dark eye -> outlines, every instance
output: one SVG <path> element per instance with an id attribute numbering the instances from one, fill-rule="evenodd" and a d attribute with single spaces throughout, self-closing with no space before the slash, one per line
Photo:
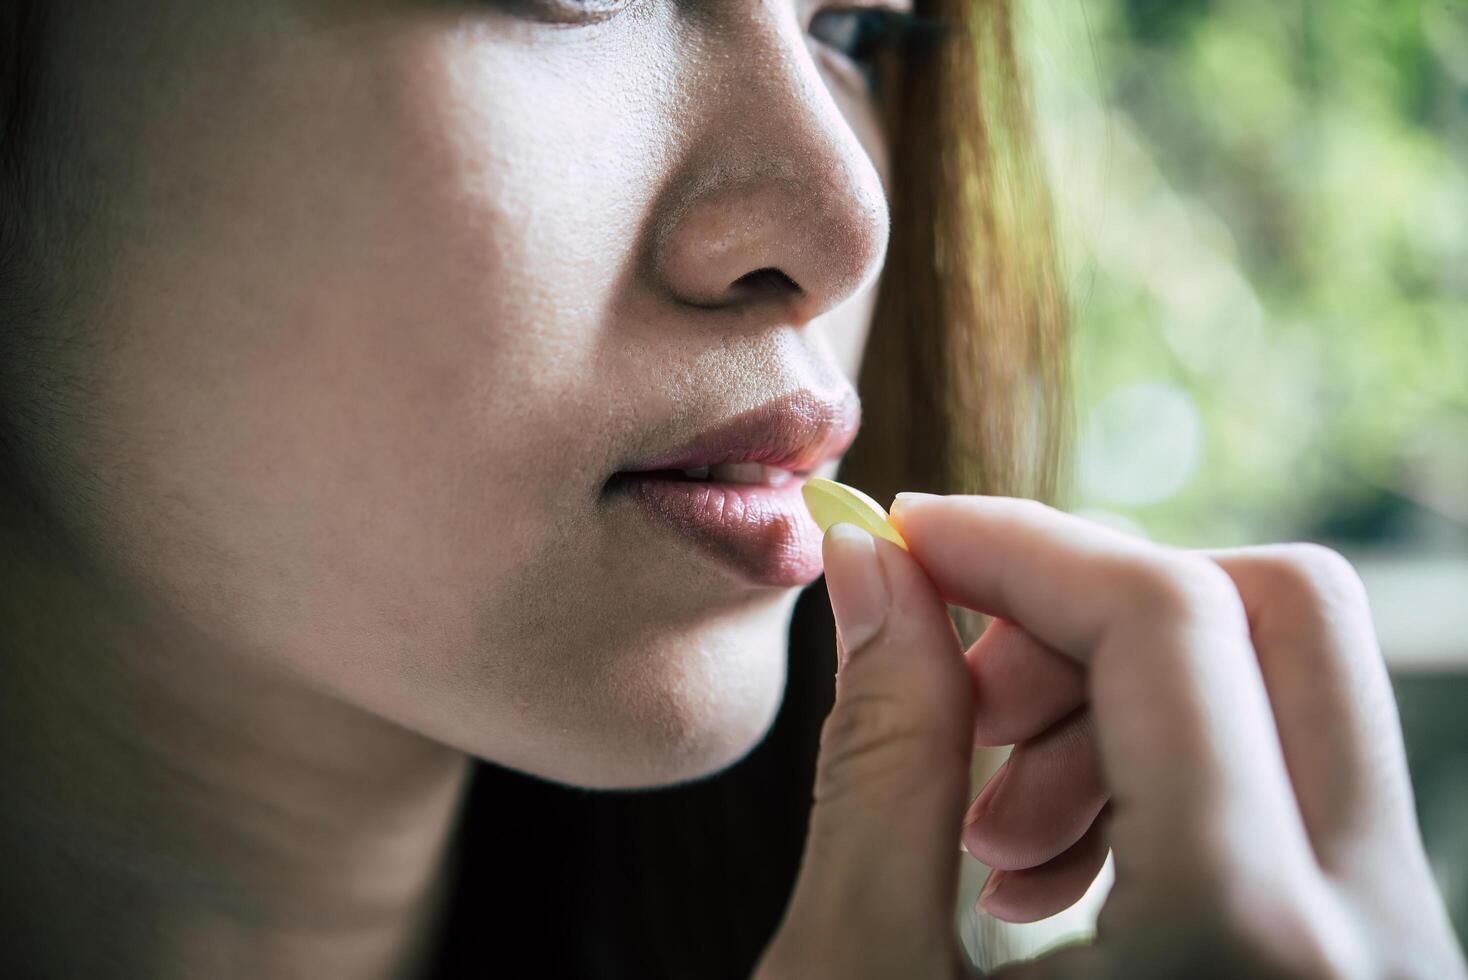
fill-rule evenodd
<path id="1" fill-rule="evenodd" d="M 908 13 L 884 8 L 823 9 L 812 18 L 809 29 L 811 36 L 849 60 L 859 69 L 873 89 L 878 88 L 882 61 L 890 54 L 909 54 L 915 43 L 934 39 L 939 33 L 937 22 Z"/>

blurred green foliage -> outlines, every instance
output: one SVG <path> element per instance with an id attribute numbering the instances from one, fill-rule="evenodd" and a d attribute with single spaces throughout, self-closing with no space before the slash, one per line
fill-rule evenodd
<path id="1" fill-rule="evenodd" d="M 1080 424 L 1073 505 L 1178 545 L 1220 545 L 1312 535 L 1331 514 L 1349 513 L 1388 495 L 1408 500 L 1462 529 L 1468 522 L 1468 4 L 1377 0 L 1048 0 L 1023 5 L 1022 33 L 1061 226 L 1061 242 L 1076 311 L 1074 362 Z"/>

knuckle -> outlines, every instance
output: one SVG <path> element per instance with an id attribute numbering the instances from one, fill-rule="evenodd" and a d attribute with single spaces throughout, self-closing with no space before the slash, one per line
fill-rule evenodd
<path id="1" fill-rule="evenodd" d="M 1279 546 L 1267 560 L 1277 597 L 1292 602 L 1327 608 L 1364 608 L 1367 604 L 1366 589 L 1356 569 L 1343 555 L 1331 548 L 1312 543 L 1293 543 Z"/>
<path id="2" fill-rule="evenodd" d="M 1354 565 L 1339 552 L 1319 544 L 1299 542 L 1265 545 L 1242 550 L 1230 559 L 1250 605 L 1250 627 L 1254 642 L 1261 650 L 1280 649 L 1282 644 L 1293 651 L 1292 659 L 1309 661 L 1335 674 L 1344 669 L 1383 699 L 1384 666 L 1366 588 Z"/>
<path id="3" fill-rule="evenodd" d="M 816 803 L 842 796 L 858 788 L 864 793 L 903 793 L 915 776 L 913 760 L 949 748 L 937 730 L 925 717 L 928 712 L 916 711 L 902 697 L 884 691 L 858 692 L 838 701 L 822 726 L 815 792 Z"/>
<path id="4" fill-rule="evenodd" d="M 1184 620 L 1213 619 L 1228 616 L 1242 622 L 1245 618 L 1242 600 L 1232 579 L 1216 563 L 1182 552 L 1164 552 L 1158 555 L 1148 555 L 1129 564 L 1119 581 L 1131 599 L 1132 611 L 1140 615 Z"/>

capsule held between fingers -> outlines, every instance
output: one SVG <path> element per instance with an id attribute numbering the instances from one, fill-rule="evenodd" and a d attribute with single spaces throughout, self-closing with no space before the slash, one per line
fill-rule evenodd
<path id="1" fill-rule="evenodd" d="M 802 496 L 809 511 L 823 533 L 832 525 L 839 522 L 855 524 L 876 537 L 882 537 L 908 551 L 907 543 L 892 524 L 886 511 L 878 502 L 860 490 L 833 480 L 813 476 L 802 486 Z"/>

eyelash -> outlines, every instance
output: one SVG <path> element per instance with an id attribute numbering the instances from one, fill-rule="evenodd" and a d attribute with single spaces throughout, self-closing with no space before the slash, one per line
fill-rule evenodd
<path id="1" fill-rule="evenodd" d="M 918 43 L 934 37 L 938 25 L 932 20 L 910 13 L 885 8 L 853 7 L 827 9 L 818 12 L 812 19 L 808 33 L 816 40 L 846 59 L 861 72 L 869 87 L 875 92 L 879 91 L 882 65 L 886 57 L 892 54 L 905 55 Z M 820 28 L 824 17 L 827 23 L 836 20 L 844 27 L 843 36 L 838 39 L 823 37 Z"/>
<path id="2" fill-rule="evenodd" d="M 827 8 L 814 13 L 808 31 L 812 38 L 839 57 L 844 58 L 861 76 L 874 95 L 880 95 L 882 70 L 888 56 L 905 57 L 939 39 L 945 32 L 945 24 L 934 19 L 885 7 L 851 6 Z M 639 0 L 501 0 L 541 19 L 568 25 L 606 20 L 634 5 Z M 821 29 L 830 26 L 835 36 Z"/>

